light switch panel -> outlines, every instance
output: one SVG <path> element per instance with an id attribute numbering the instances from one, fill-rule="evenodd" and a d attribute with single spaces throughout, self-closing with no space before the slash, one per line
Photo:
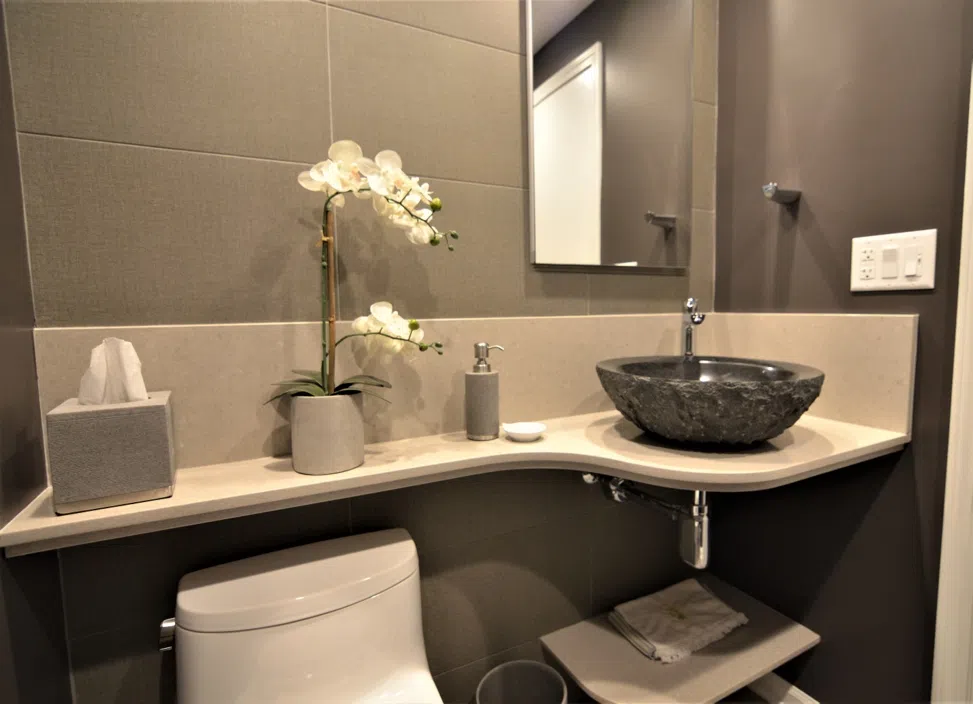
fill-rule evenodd
<path id="1" fill-rule="evenodd" d="M 850 291 L 886 291 L 934 288 L 937 229 L 854 238 L 852 242 L 851 276 Z"/>

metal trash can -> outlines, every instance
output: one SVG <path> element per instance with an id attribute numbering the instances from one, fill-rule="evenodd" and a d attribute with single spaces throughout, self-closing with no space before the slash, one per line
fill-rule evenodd
<path id="1" fill-rule="evenodd" d="M 480 682 L 476 690 L 475 704 L 567 704 L 567 687 L 565 681 L 555 669 L 544 663 L 528 660 L 516 660 L 499 665 L 488 672 Z"/>

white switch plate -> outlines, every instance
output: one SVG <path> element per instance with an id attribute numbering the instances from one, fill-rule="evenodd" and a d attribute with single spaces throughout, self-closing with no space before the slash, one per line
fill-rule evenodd
<path id="1" fill-rule="evenodd" d="M 928 289 L 934 289 L 937 229 L 856 238 L 852 239 L 851 278 L 850 291 L 882 291 Z M 886 279 L 889 269 L 883 266 L 884 257 L 894 257 L 896 275 Z M 914 257 L 914 266 L 909 265 Z"/>

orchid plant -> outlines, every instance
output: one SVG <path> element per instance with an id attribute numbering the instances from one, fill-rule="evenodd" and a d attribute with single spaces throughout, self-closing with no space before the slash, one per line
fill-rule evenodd
<path id="1" fill-rule="evenodd" d="M 293 370 L 299 377 L 281 383 L 272 400 L 285 396 L 328 396 L 366 391 L 363 387 L 391 388 L 388 382 L 370 375 L 356 375 L 335 384 L 335 350 L 338 345 L 350 339 L 363 338 L 368 351 L 386 355 L 434 350 L 439 355 L 444 354 L 441 342 L 426 342 L 419 321 L 402 317 L 388 301 L 377 302 L 370 307 L 370 314 L 356 319 L 352 324 L 352 332 L 336 340 L 336 302 L 334 208 L 344 206 L 346 194 L 371 201 L 375 212 L 405 232 L 407 239 L 414 244 L 436 246 L 444 242 L 451 252 L 459 235 L 454 231 L 440 232 L 431 222 L 434 213 L 442 209 L 442 200 L 433 196 L 428 183 L 422 183 L 402 171 L 402 160 L 396 152 L 389 150 L 380 151 L 373 160 L 363 156 L 361 147 L 352 140 L 342 140 L 330 145 L 328 159 L 299 174 L 297 182 L 307 190 L 324 193 L 326 197 L 322 221 L 321 290 L 322 318 L 322 359 L 320 370 Z"/>

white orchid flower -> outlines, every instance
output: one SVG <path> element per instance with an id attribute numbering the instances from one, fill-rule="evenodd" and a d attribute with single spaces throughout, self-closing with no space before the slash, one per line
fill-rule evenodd
<path id="1" fill-rule="evenodd" d="M 412 178 L 411 188 L 413 193 L 417 194 L 421 202 L 427 205 L 431 203 L 433 196 L 432 192 L 428 183 L 420 183 L 418 179 Z"/>
<path id="2" fill-rule="evenodd" d="M 329 147 L 328 154 L 329 160 L 346 164 L 349 166 L 363 157 L 363 152 L 360 146 L 352 140 L 340 140 L 335 142 Z"/>
<path id="3" fill-rule="evenodd" d="M 370 308 L 370 315 L 357 317 L 352 324 L 352 329 L 355 333 L 367 335 L 366 346 L 369 351 L 388 355 L 417 350 L 425 334 L 417 324 L 403 317 L 394 309 L 391 303 L 383 301 L 373 304 Z"/>
<path id="4" fill-rule="evenodd" d="M 419 225 L 415 225 L 407 232 L 407 238 L 411 243 L 419 245 L 424 244 L 429 244 L 432 239 L 432 231 L 427 227 Z"/>
<path id="5" fill-rule="evenodd" d="M 402 170 L 402 161 L 400 155 L 393 150 L 383 150 L 378 153 L 375 158 L 376 165 L 381 169 L 398 170 Z"/>
<path id="6" fill-rule="evenodd" d="M 390 208 L 388 201 L 383 196 L 379 195 L 373 194 L 372 199 L 373 208 L 376 213 L 381 216 L 386 216 Z"/>
<path id="7" fill-rule="evenodd" d="M 328 197 L 328 202 L 337 207 L 344 206 L 344 194 L 350 193 L 362 200 L 371 199 L 374 211 L 384 217 L 394 226 L 403 230 L 410 242 L 417 244 L 438 244 L 445 238 L 449 249 L 453 249 L 450 238 L 457 239 L 456 233 L 441 234 L 430 223 L 433 213 L 442 207 L 440 199 L 433 197 L 428 183 L 423 183 L 403 172 L 401 155 L 392 150 L 381 150 L 373 160 L 364 156 L 360 145 L 351 140 L 340 140 L 331 145 L 328 152 L 328 159 L 301 173 L 298 178 L 300 185 L 308 190 L 324 192 Z"/>

